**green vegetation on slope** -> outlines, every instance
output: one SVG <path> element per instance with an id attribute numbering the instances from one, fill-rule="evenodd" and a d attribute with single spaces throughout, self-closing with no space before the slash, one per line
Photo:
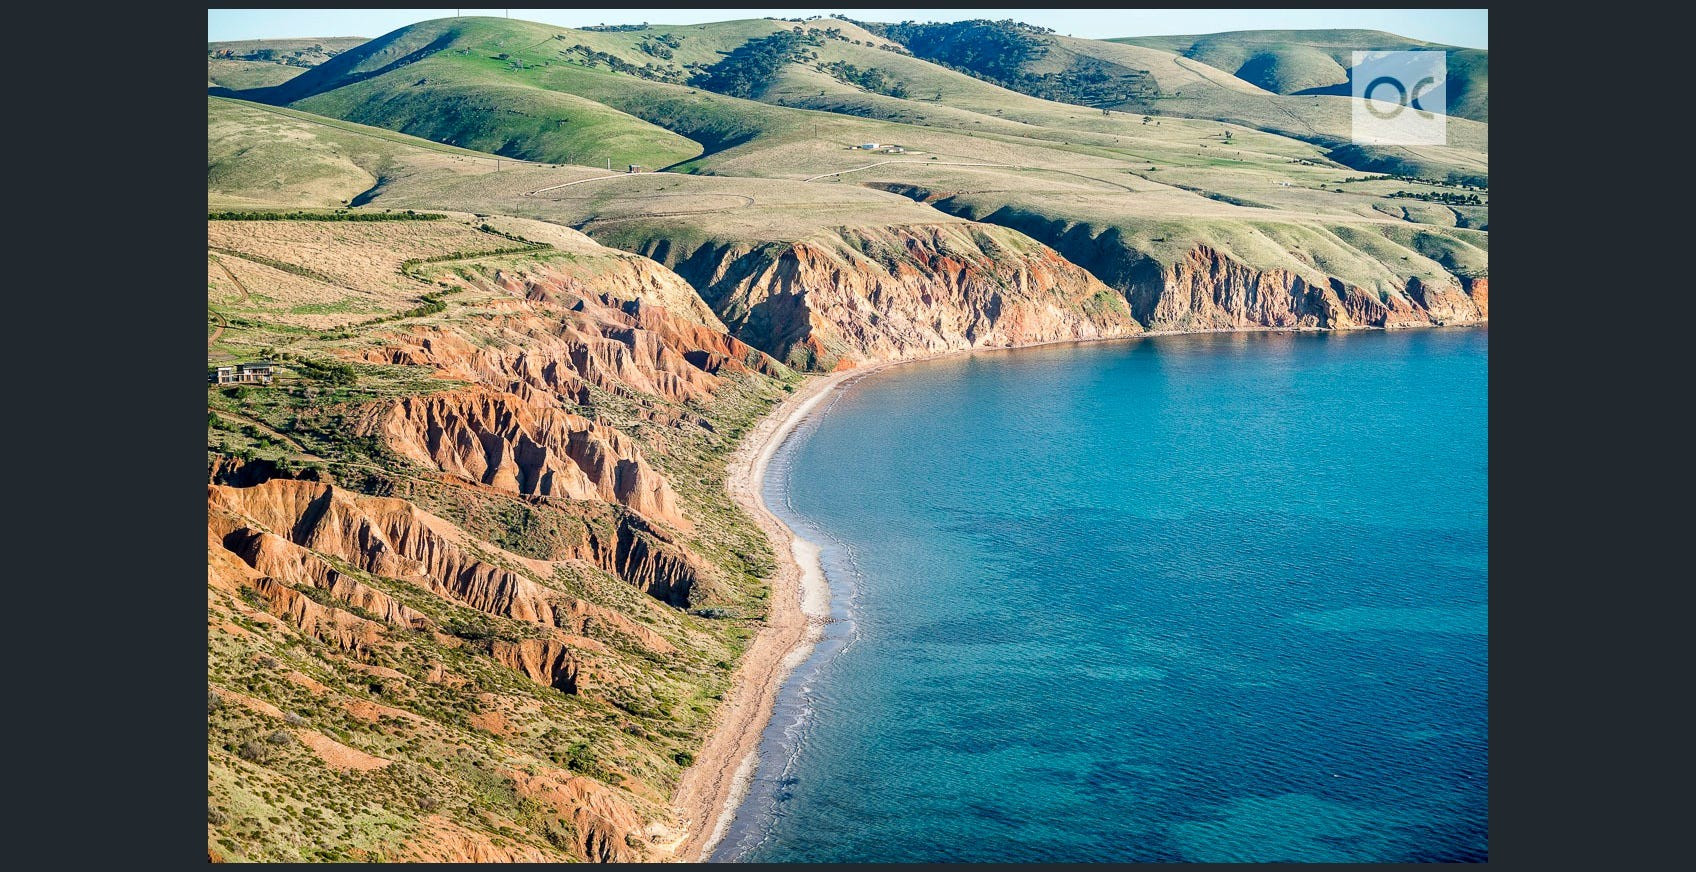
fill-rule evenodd
<path id="1" fill-rule="evenodd" d="M 871 92 L 897 98 L 907 98 L 911 93 L 906 84 L 876 67 L 861 68 L 844 61 L 835 61 L 824 65 L 823 69 L 839 80 Z"/>
<path id="2" fill-rule="evenodd" d="M 208 97 L 208 191 L 211 201 L 224 205 L 340 206 L 348 203 L 370 188 L 404 157 L 493 167 L 493 157 L 376 128 L 291 110 L 220 97 Z"/>
<path id="3" fill-rule="evenodd" d="M 697 143 L 565 88 L 549 88 L 538 83 L 552 73 L 569 69 L 585 75 L 631 82 L 631 77 L 587 67 L 582 57 L 570 51 L 560 28 L 502 19 L 465 18 L 423 22 L 381 37 L 343 54 L 282 86 L 243 94 L 269 103 L 284 103 L 306 111 L 384 127 L 434 140 L 520 159 L 619 167 L 632 163 L 650 167 L 669 165 L 702 153 Z"/>
<path id="4" fill-rule="evenodd" d="M 366 41 L 360 37 L 228 41 L 208 43 L 208 86 L 229 92 L 275 86 L 284 83 L 304 71 Z"/>
<path id="5" fill-rule="evenodd" d="M 1445 51 L 1447 72 L 1446 97 L 1449 115 L 1479 121 L 1488 121 L 1488 51 L 1420 41 L 1377 30 L 1304 30 L 1235 31 L 1201 35 L 1138 37 L 1120 38 L 1107 41 L 1145 46 L 1173 52 L 1234 74 L 1251 83 L 1280 94 L 1349 94 L 1354 51 L 1437 50 Z"/>
<path id="6" fill-rule="evenodd" d="M 1449 119 L 1449 146 L 1341 148 L 1351 140 L 1351 101 L 1346 84 L 1284 96 L 1200 61 L 1134 41 L 1109 41 L 1066 37 L 1016 22 L 978 21 L 930 25 L 861 23 L 866 28 L 910 41 L 913 54 L 935 58 L 938 64 L 957 64 L 959 69 L 1017 91 L 1069 103 L 1125 112 L 1225 121 L 1293 137 L 1336 150 L 1332 158 L 1364 170 L 1391 163 L 1412 174 L 1477 183 L 1487 178 L 1485 126 L 1462 117 Z M 994 53 L 982 50 L 985 43 L 1002 47 Z M 1451 68 L 1470 61 L 1451 59 Z M 913 87 L 912 92 L 923 97 L 925 90 Z"/>
<path id="7" fill-rule="evenodd" d="M 275 63 L 234 60 L 208 59 L 208 87 L 236 91 L 275 86 L 291 79 L 305 71 L 306 67 L 285 65 Z"/>
<path id="8" fill-rule="evenodd" d="M 1143 70 L 1115 69 L 1090 58 L 1075 58 L 1058 70 L 1034 71 L 1038 63 L 1050 55 L 1050 30 L 1009 20 L 995 21 L 980 19 L 959 22 L 882 24 L 855 22 L 873 32 L 906 46 L 915 56 L 1004 87 L 1047 100 L 1090 106 L 1115 105 L 1154 93 L 1154 85 Z"/>
<path id="9" fill-rule="evenodd" d="M 721 61 L 692 78 L 689 84 L 727 95 L 746 98 L 759 96 L 771 83 L 782 66 L 797 58 L 810 46 L 818 46 L 820 38 L 796 30 L 782 30 L 767 36 L 750 40 L 737 48 Z"/>

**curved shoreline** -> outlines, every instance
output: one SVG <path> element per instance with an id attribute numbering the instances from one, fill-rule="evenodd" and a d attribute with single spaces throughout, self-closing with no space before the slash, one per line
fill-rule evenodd
<path id="1" fill-rule="evenodd" d="M 813 378 L 771 411 L 745 438 L 728 463 L 727 487 L 734 501 L 755 520 L 772 545 L 779 566 L 771 584 L 771 611 L 738 667 L 731 694 L 696 763 L 684 772 L 673 801 L 674 816 L 683 833 L 671 859 L 684 862 L 701 862 L 723 836 L 746 792 L 757 763 L 758 749 L 785 679 L 811 652 L 829 615 L 829 590 L 818 560 L 819 548 L 797 536 L 765 506 L 761 496 L 767 464 L 783 442 L 836 386 L 883 367 L 876 366 Z"/>

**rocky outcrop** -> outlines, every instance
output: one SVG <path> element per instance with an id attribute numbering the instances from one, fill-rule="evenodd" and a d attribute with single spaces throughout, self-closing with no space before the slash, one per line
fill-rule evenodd
<path id="1" fill-rule="evenodd" d="M 1199 248 L 1165 269 L 1146 259 L 1133 269 L 1124 292 L 1135 317 L 1153 330 L 1232 330 L 1256 327 L 1319 328 L 1352 324 L 1343 304 L 1328 283 L 1316 284 L 1288 270 L 1254 270 L 1207 248 Z"/>
<path id="2" fill-rule="evenodd" d="M 246 459 L 224 455 L 216 455 L 208 460 L 208 481 L 213 484 L 247 487 L 275 478 L 289 478 L 312 481 L 328 481 L 328 476 L 322 470 L 310 467 L 302 469 L 285 469 L 273 460 L 260 458 Z"/>
<path id="3" fill-rule="evenodd" d="M 535 847 L 514 843 L 502 838 L 499 845 L 489 834 L 472 831 L 439 815 L 432 815 L 424 820 L 419 834 L 409 845 L 403 860 L 449 863 L 538 863 L 549 862 L 551 858 Z"/>
<path id="4" fill-rule="evenodd" d="M 698 593 L 697 587 L 712 580 L 712 572 L 705 563 L 691 553 L 670 534 L 637 518 L 628 518 L 619 526 L 615 568 L 618 575 L 656 599 L 680 607 L 687 607 L 693 594 Z"/>
<path id="5" fill-rule="evenodd" d="M 209 486 L 210 502 L 230 517 L 245 517 L 293 543 L 319 553 L 336 557 L 374 575 L 419 581 L 431 591 L 477 610 L 525 622 L 555 626 L 553 601 L 559 594 L 502 567 L 477 559 L 442 531 L 453 529 L 446 522 L 425 513 L 406 501 L 360 495 L 329 485 L 275 479 L 250 489 Z"/>
<path id="6" fill-rule="evenodd" d="M 498 640 L 491 643 L 490 652 L 494 659 L 545 686 L 549 686 L 568 694 L 576 694 L 578 687 L 578 680 L 581 664 L 572 647 L 557 639 L 527 639 L 514 642 Z"/>
<path id="7" fill-rule="evenodd" d="M 719 453 L 793 374 L 770 356 L 733 337 L 688 284 L 651 260 L 603 249 L 563 227 L 516 227 L 491 215 L 494 232 L 535 237 L 555 247 L 517 256 L 424 263 L 416 272 L 431 282 L 465 288 L 446 298 L 447 311 L 372 324 L 346 341 L 313 349 L 368 363 L 420 367 L 406 374 L 359 365 L 351 390 L 329 390 L 310 374 L 289 386 L 294 402 L 279 442 L 287 462 L 224 457 L 221 440 L 208 440 L 208 595 L 211 792 L 258 761 L 275 780 L 295 777 L 365 808 L 373 801 L 405 823 L 344 854 L 338 813 L 267 840 L 212 822 L 213 844 L 233 859 L 418 859 L 477 862 L 647 859 L 648 825 L 664 816 L 680 755 L 712 722 L 710 695 L 741 649 L 729 625 L 683 613 L 700 598 L 749 603 L 754 581 L 737 570 L 760 555 L 737 552 L 712 563 L 692 551 L 709 536 L 691 529 L 697 510 L 743 549 L 735 524 L 713 503 L 681 506 L 666 473 L 700 487 L 715 487 Z M 299 687 L 371 728 L 343 733 L 298 704 Z M 233 716 L 215 686 L 233 679 L 266 700 L 264 710 Z M 234 393 L 209 397 L 211 412 L 229 420 L 273 420 Z M 414 243 L 449 225 L 396 226 L 397 236 Z M 338 788 L 321 788 L 324 765 L 350 774 Z M 379 768 L 383 783 L 373 792 L 349 783 Z M 457 803 L 467 792 L 498 792 L 499 802 Z M 579 771 L 550 770 L 544 759 Z"/>
<path id="8" fill-rule="evenodd" d="M 1369 290 L 1329 276 L 1324 281 L 1291 270 L 1254 268 L 1209 246 L 1198 245 L 1172 264 L 1161 267 L 1146 258 L 1130 270 L 1124 291 L 1135 317 L 1152 330 L 1235 330 L 1269 328 L 1340 329 L 1359 327 L 1387 328 L 1475 323 L 1487 319 L 1487 311 L 1475 304 L 1458 276 L 1442 283 L 1409 276 L 1400 289 Z"/>
<path id="9" fill-rule="evenodd" d="M 384 622 L 407 629 L 428 629 L 432 624 L 426 616 L 397 602 L 391 597 L 364 584 L 333 568 L 306 549 L 271 533 L 242 526 L 224 536 L 222 544 L 225 549 L 235 554 L 256 570 L 276 580 L 295 587 L 310 587 L 324 591 L 334 599 L 358 608 Z"/>
<path id="10" fill-rule="evenodd" d="M 430 366 L 451 377 L 480 383 L 539 405 L 588 404 L 592 388 L 627 397 L 659 397 L 674 402 L 706 402 L 718 391 L 720 375 L 750 370 L 781 378 L 785 371 L 774 359 L 730 336 L 692 290 L 684 286 L 700 313 L 683 314 L 646 296 L 626 299 L 611 293 L 592 290 L 579 281 L 497 271 L 494 284 L 534 304 L 499 310 L 485 327 L 486 341 L 474 343 L 461 334 L 439 327 L 423 327 L 387 337 L 383 344 L 360 352 L 367 362 Z M 727 359 L 731 366 L 707 363 Z"/>
<path id="11" fill-rule="evenodd" d="M 686 530 L 691 527 L 678 510 L 676 497 L 669 484 L 645 462 L 632 439 L 609 427 L 558 409 L 538 409 L 518 401 L 513 395 L 485 390 L 470 390 L 403 398 L 361 424 L 360 433 L 378 435 L 393 450 L 407 458 L 458 477 L 515 493 L 612 502 Z"/>
<path id="12" fill-rule="evenodd" d="M 265 603 L 268 611 L 286 619 L 303 634 L 346 651 L 363 653 L 380 643 L 383 636 L 380 625 L 345 611 L 317 603 L 300 592 L 268 576 L 260 576 L 250 581 L 249 586 Z"/>
<path id="13" fill-rule="evenodd" d="M 1484 276 L 1465 278 L 1461 279 L 1467 295 L 1478 310 L 1481 318 L 1488 320 L 1488 278 Z"/>
<path id="14" fill-rule="evenodd" d="M 544 769 L 534 774 L 518 770 L 506 771 L 520 795 L 533 799 L 571 823 L 578 839 L 577 850 L 590 861 L 609 863 L 635 862 L 644 859 L 642 850 L 632 846 L 627 836 L 641 832 L 642 821 L 617 793 L 590 779 L 551 769 Z"/>
<path id="15" fill-rule="evenodd" d="M 1331 227 L 1320 223 L 1222 222 L 1132 224 L 1100 224 L 918 187 L 895 191 L 931 203 L 946 213 L 1019 231 L 1048 246 L 1123 295 L 1137 324 L 1150 331 L 1199 331 L 1382 328 L 1480 323 L 1487 320 L 1486 243 L 1472 231 L 1398 233 L 1400 225 L 1375 224 Z M 1235 239 L 1245 255 L 1215 240 L 1215 235 Z"/>
<path id="16" fill-rule="evenodd" d="M 316 588 L 389 624 L 406 629 L 429 629 L 428 618 L 328 565 L 317 554 L 330 555 L 377 576 L 412 580 L 434 593 L 483 612 L 586 636 L 602 631 L 650 653 L 669 654 L 677 650 L 660 635 L 620 613 L 556 591 L 475 555 L 446 521 L 423 512 L 407 501 L 361 495 L 328 485 L 277 479 L 248 489 L 210 486 L 209 538 L 210 568 L 223 589 L 234 591 L 264 576 L 287 585 Z M 590 550 L 579 559 L 610 571 L 620 564 L 630 565 L 638 587 L 651 590 L 690 590 L 708 571 L 662 530 L 631 515 L 620 528 L 619 539 L 641 534 L 654 540 L 655 557 L 647 561 L 624 558 L 624 547 L 599 553 Z"/>
<path id="17" fill-rule="evenodd" d="M 653 240 L 643 253 L 662 258 L 697 289 L 736 337 L 796 367 L 827 370 L 977 347 L 1002 347 L 1053 341 L 1132 335 L 1140 330 L 1119 295 L 1046 246 L 1005 228 L 961 222 L 874 228 L 847 228 L 791 243 L 707 244 L 691 250 L 667 240 Z"/>

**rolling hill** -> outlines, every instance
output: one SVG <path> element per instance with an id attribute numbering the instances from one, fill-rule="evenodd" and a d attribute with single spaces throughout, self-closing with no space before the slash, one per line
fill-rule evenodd
<path id="1" fill-rule="evenodd" d="M 345 205 L 378 183 L 383 174 L 397 168 L 404 157 L 412 167 L 440 163 L 480 163 L 492 169 L 499 162 L 492 156 L 376 128 L 277 107 L 226 98 L 208 97 L 208 197 L 213 206 L 275 205 L 324 207 Z"/>
<path id="2" fill-rule="evenodd" d="M 1415 40 L 1380 31 L 1335 29 L 1287 31 L 1239 31 L 1200 35 L 1117 38 L 1108 41 L 1165 50 L 1230 72 L 1242 79 L 1278 94 L 1346 95 L 1350 93 L 1350 69 L 1355 51 L 1414 50 L 1440 50 L 1447 53 L 1446 100 L 1450 115 L 1482 122 L 1488 122 L 1488 51 Z"/>
<path id="3" fill-rule="evenodd" d="M 1118 110 L 1220 120 L 1290 136 L 1334 150 L 1330 156 L 1355 168 L 1479 181 L 1487 178 L 1487 128 L 1463 115 L 1450 119 L 1447 147 L 1349 147 L 1351 102 L 1347 85 L 1288 93 L 1271 89 L 1156 42 L 1084 39 L 1062 36 L 1012 21 L 981 21 L 893 25 L 862 22 L 869 30 L 909 44 L 915 54 L 1023 92 L 1050 96 L 1072 103 Z M 1274 65 L 1271 54 L 1260 62 L 1259 78 L 1323 76 L 1324 67 L 1313 69 L 1315 49 Z M 996 34 L 998 44 L 1020 46 L 1013 52 L 973 52 L 972 47 L 985 41 L 985 34 Z M 1247 59 L 1227 69 L 1241 70 Z"/>
<path id="4" fill-rule="evenodd" d="M 208 43 L 208 87 L 235 91 L 272 86 L 287 81 L 305 70 L 365 41 L 363 37 L 316 38 L 226 41 Z"/>

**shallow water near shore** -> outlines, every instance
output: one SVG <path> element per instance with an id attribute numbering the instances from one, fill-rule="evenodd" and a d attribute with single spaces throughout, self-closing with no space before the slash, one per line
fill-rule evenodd
<path id="1" fill-rule="evenodd" d="M 713 859 L 763 861 L 1437 861 L 1487 860 L 1487 329 L 1177 336 L 957 356 L 874 372 L 828 398 L 774 455 L 764 485 L 764 502 L 802 537 L 820 546 L 836 621 L 782 690 L 749 792 Z"/>

